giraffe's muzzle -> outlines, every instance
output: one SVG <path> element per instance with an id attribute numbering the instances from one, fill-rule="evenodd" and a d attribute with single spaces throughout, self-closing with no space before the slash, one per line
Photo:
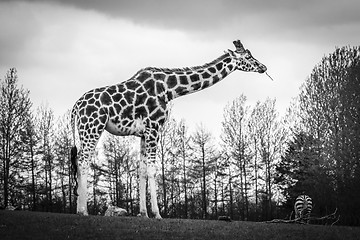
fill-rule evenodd
<path id="1" fill-rule="evenodd" d="M 258 72 L 261 73 L 263 73 L 267 71 L 267 67 L 264 65 L 263 65 L 259 68 Z"/>

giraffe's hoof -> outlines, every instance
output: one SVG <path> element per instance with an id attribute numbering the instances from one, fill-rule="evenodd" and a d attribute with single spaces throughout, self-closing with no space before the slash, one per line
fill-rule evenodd
<path id="1" fill-rule="evenodd" d="M 86 212 L 77 212 L 77 215 L 82 216 L 88 216 L 88 213 Z"/>
<path id="2" fill-rule="evenodd" d="M 138 214 L 137 217 L 149 218 L 146 212 L 144 212 L 146 213 L 142 212 Z"/>

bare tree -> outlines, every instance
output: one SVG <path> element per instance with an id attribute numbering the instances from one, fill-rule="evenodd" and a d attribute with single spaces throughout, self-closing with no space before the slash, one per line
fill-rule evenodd
<path id="1" fill-rule="evenodd" d="M 181 170 L 182 168 L 182 181 L 183 185 L 184 201 L 184 217 L 188 219 L 188 182 L 188 171 L 189 173 L 188 165 L 189 157 L 191 149 L 190 144 L 191 137 L 189 136 L 188 135 L 185 120 L 181 120 L 177 127 L 177 135 L 180 139 L 180 143 L 178 149 L 178 154 L 176 154 L 180 157 L 182 165 Z"/>
<path id="2" fill-rule="evenodd" d="M 137 185 L 133 183 L 137 177 L 136 173 L 137 167 L 137 155 L 139 155 L 135 152 L 132 152 L 126 159 L 125 157 L 123 164 L 126 177 L 126 204 L 126 208 L 127 212 L 131 214 L 135 212 L 134 205 L 134 201 L 133 192 L 136 192 L 133 186 Z"/>
<path id="3" fill-rule="evenodd" d="M 166 121 L 160 130 L 159 133 L 158 149 L 157 154 L 160 160 L 161 168 L 161 181 L 158 186 L 162 188 L 162 190 L 163 214 L 165 216 L 169 215 L 168 207 L 169 203 L 168 202 L 167 190 L 168 186 L 168 172 L 171 172 L 167 168 L 172 166 L 169 163 L 170 158 L 174 158 L 174 149 L 176 148 L 174 145 L 174 140 L 176 128 L 176 123 L 175 119 L 171 115 L 171 106 L 168 115 L 168 116 Z"/>
<path id="4" fill-rule="evenodd" d="M 70 116 L 69 111 L 57 120 L 55 131 L 54 142 L 54 156 L 56 171 L 55 179 L 58 179 L 60 182 L 61 195 L 62 195 L 63 210 L 65 213 L 67 206 L 67 202 L 69 202 L 69 211 L 72 212 L 73 204 L 71 181 L 71 164 L 69 160 L 69 153 L 68 148 L 70 150 L 73 139 L 72 139 L 70 122 L 69 117 Z"/>
<path id="5" fill-rule="evenodd" d="M 41 144 L 41 153 L 44 166 L 45 187 L 46 205 L 45 203 L 46 210 L 52 210 L 53 178 L 53 163 L 54 157 L 53 150 L 54 140 L 53 142 L 54 130 L 54 114 L 52 109 L 47 105 L 43 104 L 37 108 L 37 116 L 36 120 L 37 126 L 37 131 L 38 131 Z"/>
<path id="6" fill-rule="evenodd" d="M 97 168 L 98 174 L 105 174 L 108 185 L 108 192 L 113 203 L 117 206 L 123 207 L 123 206 L 127 200 L 125 190 L 130 190 L 126 188 L 126 176 L 125 171 L 134 170 L 129 166 L 131 166 L 130 162 L 135 160 L 134 159 L 132 151 L 132 146 L 134 143 L 134 137 L 122 137 L 111 135 L 106 135 L 106 138 L 103 143 L 106 160 L 103 164 L 101 168 Z"/>
<path id="7" fill-rule="evenodd" d="M 246 97 L 242 95 L 237 98 L 231 103 L 226 106 L 224 110 L 224 119 L 222 123 L 223 128 L 223 132 L 222 139 L 227 149 L 237 168 L 239 173 L 238 175 L 240 180 L 240 201 L 242 210 L 240 213 L 243 220 L 247 219 L 249 214 L 249 202 L 248 198 L 249 182 L 249 166 L 250 162 L 249 143 L 248 125 L 249 119 L 249 108 L 246 104 Z"/>
<path id="8" fill-rule="evenodd" d="M 256 115 L 261 115 L 260 122 L 258 122 L 259 129 L 257 136 L 258 140 L 258 150 L 263 164 L 265 168 L 265 193 L 264 197 L 266 210 L 266 214 L 267 218 L 271 218 L 272 214 L 273 180 L 273 175 L 275 168 L 275 161 L 280 158 L 281 151 L 284 144 L 286 135 L 284 130 L 282 124 L 278 118 L 278 113 L 275 107 L 276 100 L 267 99 L 264 103 L 258 102 L 254 110 Z"/>
<path id="9" fill-rule="evenodd" d="M 11 68 L 7 73 L 4 80 L 0 82 L 0 113 L 1 117 L 0 119 L 1 157 L 3 170 L 4 206 L 8 206 L 9 196 L 9 184 L 14 184 L 10 181 L 11 177 L 11 173 L 16 170 L 12 168 L 16 162 L 15 158 L 19 151 L 19 140 L 20 130 L 24 128 L 30 114 L 31 102 L 29 98 L 29 91 L 18 86 L 18 80 L 17 71 L 15 68 Z"/>
<path id="10" fill-rule="evenodd" d="M 193 176 L 199 175 L 201 179 L 202 185 L 201 183 L 202 201 L 203 217 L 205 220 L 208 216 L 207 209 L 208 196 L 207 198 L 207 177 L 211 172 L 214 166 L 213 165 L 216 160 L 214 157 L 214 153 L 215 151 L 214 146 L 212 143 L 212 136 L 210 132 L 201 124 L 196 130 L 193 136 L 194 150 L 197 151 L 197 156 L 193 160 L 193 167 L 194 172 L 199 173 Z"/>
<path id="11" fill-rule="evenodd" d="M 37 192 L 36 183 L 37 179 L 38 163 L 35 158 L 38 141 L 38 137 L 36 132 L 34 118 L 32 114 L 31 114 L 27 120 L 24 134 L 23 135 L 22 141 L 25 145 L 25 150 L 28 154 L 26 155 L 30 154 L 29 159 L 29 166 L 31 174 L 31 186 L 30 190 L 32 197 L 32 210 L 35 211 L 37 207 Z"/>

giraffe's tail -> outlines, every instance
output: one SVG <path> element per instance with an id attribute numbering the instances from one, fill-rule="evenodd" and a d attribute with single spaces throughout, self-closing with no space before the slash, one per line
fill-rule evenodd
<path id="1" fill-rule="evenodd" d="M 77 191 L 78 186 L 77 175 L 78 168 L 77 165 L 77 153 L 78 153 L 76 145 L 71 148 L 70 156 L 71 164 L 71 168 L 75 184 L 74 190 L 74 194 L 77 196 L 78 196 Z"/>
<path id="2" fill-rule="evenodd" d="M 77 160 L 78 150 L 76 146 L 75 139 L 75 126 L 76 110 L 76 106 L 74 106 L 71 112 L 71 125 L 73 137 L 74 144 L 70 151 L 70 157 L 71 169 L 75 184 L 74 188 L 74 192 L 75 196 L 78 196 L 77 190 L 78 188 L 78 180 L 77 182 L 78 169 Z"/>

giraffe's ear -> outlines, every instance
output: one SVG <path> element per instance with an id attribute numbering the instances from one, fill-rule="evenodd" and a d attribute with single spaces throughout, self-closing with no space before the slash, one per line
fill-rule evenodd
<path id="1" fill-rule="evenodd" d="M 240 40 L 237 40 L 233 41 L 233 43 L 234 44 L 236 48 L 236 52 L 242 53 L 246 51 L 245 50 L 243 46 L 243 45 Z"/>

